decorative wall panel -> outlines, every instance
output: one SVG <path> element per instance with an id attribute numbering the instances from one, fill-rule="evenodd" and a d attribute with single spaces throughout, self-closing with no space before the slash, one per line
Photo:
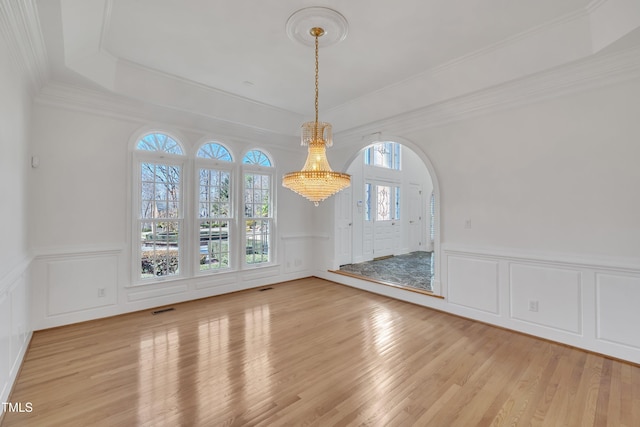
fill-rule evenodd
<path id="1" fill-rule="evenodd" d="M 597 338 L 603 340 L 625 345 L 640 349 L 640 333 L 638 329 L 640 322 L 640 277 L 608 274 L 598 274 L 596 278 L 597 300 Z"/>
<path id="2" fill-rule="evenodd" d="M 115 304 L 116 300 L 118 261 L 116 255 L 109 254 L 100 256 L 63 258 L 50 260 L 47 264 L 47 314 L 51 316 Z"/>
<path id="3" fill-rule="evenodd" d="M 564 269 L 543 265 L 529 265 L 521 263 L 511 263 L 510 268 L 510 294 L 511 316 L 516 319 L 575 333 L 580 333 L 582 328 L 581 315 L 581 276 L 579 271 Z"/>
<path id="4" fill-rule="evenodd" d="M 448 256 L 448 299 L 451 303 L 461 305 L 495 314 L 499 313 L 498 304 L 498 261 L 494 260 L 457 256 Z"/>

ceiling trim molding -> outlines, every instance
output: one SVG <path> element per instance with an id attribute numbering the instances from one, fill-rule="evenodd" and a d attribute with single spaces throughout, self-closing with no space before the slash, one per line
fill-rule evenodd
<path id="1" fill-rule="evenodd" d="M 377 132 L 392 133 L 401 135 L 472 118 L 478 116 L 534 103 L 613 84 L 640 77 L 640 45 L 620 52 L 594 57 L 489 88 L 382 120 L 336 133 L 334 137 L 359 142 L 363 137 Z"/>
<path id="2" fill-rule="evenodd" d="M 364 135 L 380 132 L 402 135 L 483 115 L 608 85 L 640 77 L 640 45 L 620 52 L 594 57 L 524 78 L 489 88 L 453 99 L 336 133 L 335 137 L 345 141 L 359 142 Z M 216 118 L 164 106 L 155 105 L 106 92 L 87 89 L 60 83 L 48 83 L 35 99 L 37 104 L 67 109 L 140 123 L 162 122 L 185 130 L 252 142 L 259 141 L 274 145 L 281 149 L 296 151 L 298 139 L 294 136 L 224 121 Z"/>
<path id="3" fill-rule="evenodd" d="M 367 94 L 325 111 L 325 119 L 334 124 L 334 129 L 347 129 L 386 119 L 391 116 L 398 116 L 472 95 L 493 87 L 524 79 L 580 61 L 587 60 L 602 52 L 605 48 L 640 26 L 640 5 L 626 0 L 595 0 L 585 7 L 448 62 Z M 395 99 L 393 104 L 385 103 L 386 99 Z M 397 111 L 402 107 L 406 111 Z"/>
<path id="4" fill-rule="evenodd" d="M 462 63 L 465 63 L 476 58 L 487 55 L 524 40 L 536 37 L 542 34 L 572 23 L 588 18 L 589 14 L 586 9 L 578 9 L 578 10 L 555 18 L 542 24 L 538 25 L 489 45 L 475 51 L 459 57 L 426 71 L 420 74 L 430 74 L 447 73 L 454 67 Z M 606 2 L 607 0 L 601 0 Z"/>
<path id="5" fill-rule="evenodd" d="M 13 59 L 20 67 L 24 73 L 28 77 L 29 89 L 32 95 L 37 94 L 41 87 L 48 81 L 49 75 L 48 60 L 43 37 L 40 28 L 40 24 L 36 7 L 33 0 L 0 0 L 0 31 L 6 40 Z"/>
<path id="6" fill-rule="evenodd" d="M 600 7 L 609 2 L 611 0 L 592 0 L 585 8 L 587 12 L 592 13 Z"/>
<path id="7" fill-rule="evenodd" d="M 198 82 L 143 66 L 137 63 L 121 59 L 117 59 L 117 72 L 126 75 L 126 79 L 120 76 L 113 93 L 126 93 L 128 97 L 132 97 L 132 93 L 135 93 L 135 87 L 125 86 L 122 80 L 132 81 L 139 83 L 150 80 L 164 83 L 163 87 L 167 90 L 170 84 L 174 85 L 176 90 L 182 91 L 184 97 L 189 92 L 188 102 L 184 102 L 183 110 L 198 114 L 205 114 L 200 111 L 211 111 L 213 106 L 224 105 L 223 110 L 228 110 L 232 104 L 234 110 L 243 111 L 260 111 L 260 116 L 270 118 L 269 122 L 280 121 L 289 122 L 293 121 L 302 123 L 304 118 L 302 114 L 271 105 L 216 88 L 208 86 Z M 155 103 L 171 108 L 179 108 L 172 103 L 165 101 Z M 222 114 L 216 115 L 220 120 L 233 123 L 231 114 L 227 112 L 228 119 L 222 118 Z M 103 49 L 104 54 L 112 55 L 111 53 Z M 149 95 L 148 91 L 144 93 L 145 97 Z M 142 99 L 138 95 L 136 99 Z"/>
<path id="8" fill-rule="evenodd" d="M 290 128 L 292 136 L 297 128 L 294 124 L 302 121 L 302 116 L 297 113 L 270 105 L 215 88 L 178 76 L 144 66 L 135 62 L 117 57 L 106 48 L 105 35 L 111 25 L 113 0 L 69 0 L 60 4 L 60 11 L 65 23 L 62 33 L 62 42 L 64 46 L 64 65 L 103 88 L 117 95 L 154 105 L 216 119 L 223 122 L 245 125 L 245 120 L 251 117 L 252 123 L 245 126 L 261 130 L 270 129 L 274 132 L 286 134 Z"/>
<path id="9" fill-rule="evenodd" d="M 285 135 L 265 129 L 261 129 L 245 125 L 229 122 L 189 111 L 183 111 L 173 108 L 156 105 L 110 93 L 105 91 L 89 89 L 58 82 L 51 82 L 43 87 L 35 99 L 35 103 L 39 105 L 79 112 L 141 124 L 158 123 L 165 123 L 169 126 L 176 127 L 183 131 L 200 133 L 254 144 L 257 142 L 274 145 L 286 149 L 281 143 L 290 143 L 291 151 L 298 150 L 298 138 L 292 135 Z"/>

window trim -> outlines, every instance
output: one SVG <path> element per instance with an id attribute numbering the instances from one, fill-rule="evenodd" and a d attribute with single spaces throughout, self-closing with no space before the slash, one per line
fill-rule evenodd
<path id="1" fill-rule="evenodd" d="M 196 157 L 193 170 L 194 181 L 193 202 L 194 209 L 193 216 L 192 249 L 195 253 L 192 264 L 194 276 L 205 276 L 218 274 L 226 272 L 237 271 L 239 268 L 236 257 L 234 255 L 236 242 L 237 230 L 237 213 L 235 187 L 237 165 L 233 162 L 222 161 L 215 159 Z M 230 216 L 217 218 L 229 222 L 229 227 L 227 240 L 229 247 L 229 266 L 227 267 L 214 270 L 200 270 L 200 222 L 207 219 L 199 217 L 200 173 L 200 169 L 204 169 L 228 172 L 230 181 L 229 198 L 229 206 Z"/>
<path id="2" fill-rule="evenodd" d="M 238 185 L 239 200 L 238 213 L 238 227 L 241 233 L 241 244 L 245 247 L 245 251 L 240 250 L 238 253 L 241 259 L 239 267 L 244 270 L 272 266 L 277 264 L 276 238 L 275 240 L 276 233 L 277 203 L 276 198 L 277 192 L 275 188 L 276 176 L 276 169 L 271 155 L 264 149 L 254 147 L 247 150 L 243 154 L 240 168 L 241 185 Z M 269 196 L 270 200 L 270 213 L 269 217 L 247 217 L 244 208 L 244 201 L 245 181 L 247 173 L 254 173 L 269 176 L 270 180 Z M 270 221 L 270 226 L 268 241 L 268 261 L 250 264 L 246 260 L 246 244 L 247 238 L 246 221 L 251 218 L 260 219 L 266 219 Z M 260 151 L 270 161 L 270 166 L 266 166 L 244 162 L 247 154 L 254 151 Z"/>
<path id="3" fill-rule="evenodd" d="M 392 141 L 378 141 L 370 145 L 363 150 L 363 164 L 366 166 L 384 169 L 398 172 L 402 171 L 402 144 Z M 386 144 L 390 144 L 390 150 L 391 150 L 389 162 L 391 166 L 375 164 L 375 156 L 374 151 L 377 147 Z"/>
<path id="4" fill-rule="evenodd" d="M 184 181 L 189 171 L 188 157 L 181 141 L 169 132 L 154 130 L 143 134 L 136 138 L 132 153 L 133 165 L 132 169 L 133 177 L 133 182 L 130 188 L 135 187 L 135 192 L 131 198 L 131 204 L 132 226 L 130 235 L 132 239 L 132 253 L 133 269 L 131 267 L 132 285 L 135 286 L 185 279 L 189 274 L 185 256 L 186 245 L 185 234 L 189 232 L 186 219 L 189 211 L 188 204 L 185 199 L 188 193 L 188 183 Z M 178 235 L 178 273 L 173 275 L 146 277 L 142 277 L 140 240 L 133 237 L 138 234 L 143 220 L 140 216 L 142 184 L 141 176 L 142 170 L 142 163 L 166 164 L 180 166 L 181 170 L 179 194 L 180 194 L 178 211 L 180 216 L 174 220 L 179 222 L 181 231 Z M 137 148 L 138 141 L 151 133 L 161 133 L 167 135 L 177 142 L 184 154 L 181 155 L 158 151 L 142 150 Z"/>

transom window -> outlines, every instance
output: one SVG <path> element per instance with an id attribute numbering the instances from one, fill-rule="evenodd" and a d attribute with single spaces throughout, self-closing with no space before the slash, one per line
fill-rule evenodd
<path id="1" fill-rule="evenodd" d="M 179 143 L 169 136 L 161 133 L 150 133 L 141 138 L 136 146 L 137 150 L 142 150 L 154 152 L 162 152 L 179 155 L 183 155 L 183 151 Z"/>
<path id="2" fill-rule="evenodd" d="M 199 158 L 221 160 L 219 161 L 231 162 L 233 161 L 232 157 L 228 149 L 219 143 L 212 143 L 206 143 L 198 150 L 197 157 Z"/>
<path id="3" fill-rule="evenodd" d="M 271 167 L 272 166 L 271 162 L 269 158 L 266 154 L 259 150 L 254 149 L 246 153 L 243 159 L 243 164 L 255 165 L 267 167 Z"/>
<path id="4" fill-rule="evenodd" d="M 372 145 L 364 150 L 364 163 L 368 165 L 381 167 L 389 169 L 400 170 L 401 166 L 400 161 L 401 145 L 394 142 L 381 142 Z"/>

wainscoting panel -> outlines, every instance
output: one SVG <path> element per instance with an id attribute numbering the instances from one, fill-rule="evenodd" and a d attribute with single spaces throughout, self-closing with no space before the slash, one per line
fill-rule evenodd
<path id="1" fill-rule="evenodd" d="M 243 272 L 241 276 L 243 281 L 247 282 L 271 277 L 277 277 L 280 273 L 280 269 L 277 265 L 272 267 L 267 267 L 257 268 L 253 271 L 249 270 Z"/>
<path id="2" fill-rule="evenodd" d="M 118 260 L 115 254 L 106 254 L 101 256 L 81 257 L 73 259 L 66 259 L 50 260 L 47 264 L 47 314 L 51 316 L 116 304 Z"/>
<path id="3" fill-rule="evenodd" d="M 2 387 L 2 397 L 6 397 L 9 393 L 10 381 L 10 375 L 12 363 L 11 350 L 11 300 L 7 292 L 0 293 L 0 387 Z"/>
<path id="4" fill-rule="evenodd" d="M 11 327 L 11 356 L 14 361 L 19 357 L 19 352 L 24 345 L 28 337 L 29 329 L 29 303 L 27 290 L 26 275 L 21 275 L 10 291 L 11 307 L 11 319 L 10 323 Z"/>
<path id="5" fill-rule="evenodd" d="M 290 273 L 303 271 L 308 269 L 307 258 L 303 255 L 308 253 L 309 242 L 313 236 L 306 234 L 297 236 L 291 235 L 283 236 L 281 239 L 283 247 L 284 259 L 284 273 Z"/>
<path id="6" fill-rule="evenodd" d="M 543 265 L 530 265 L 519 263 L 510 263 L 510 272 L 511 316 L 516 319 L 578 334 L 582 331 L 581 320 L 581 275 L 579 271 L 564 269 Z"/>
<path id="7" fill-rule="evenodd" d="M 289 235 L 279 247 L 278 260 L 282 259 L 283 247 L 292 244 L 289 253 L 294 264 L 295 272 L 283 272 L 282 264 L 250 267 L 243 270 L 222 272 L 218 274 L 163 278 L 140 284 L 131 282 L 129 249 L 125 247 L 76 247 L 66 251 L 56 248 L 36 254 L 30 270 L 33 289 L 29 298 L 33 308 L 32 329 L 38 330 L 164 306 L 190 300 L 212 296 L 309 276 L 307 248 L 299 243 L 308 240 L 306 235 Z"/>
<path id="8" fill-rule="evenodd" d="M 129 292 L 127 295 L 128 301 L 131 302 L 149 300 L 162 297 L 179 294 L 185 294 L 189 287 L 185 284 L 179 284 L 181 285 L 170 286 L 166 286 L 154 288 L 155 287 L 147 288 L 144 290 L 133 292 Z"/>
<path id="9" fill-rule="evenodd" d="M 482 259 L 459 256 L 450 256 L 447 258 L 448 280 L 448 299 L 450 303 L 464 306 L 498 315 L 499 310 L 498 289 L 498 260 Z"/>
<path id="10" fill-rule="evenodd" d="M 17 265 L 7 276 L 0 278 L 0 402 L 8 402 L 11 389 L 16 378 L 30 340 L 32 331 L 30 323 L 30 304 L 28 298 L 28 270 L 31 260 L 27 259 Z"/>
<path id="11" fill-rule="evenodd" d="M 640 276 L 628 275 L 596 274 L 597 301 L 597 326 L 598 330 L 597 339 L 616 343 L 640 349 L 640 333 L 638 329 L 640 325 Z"/>
<path id="12" fill-rule="evenodd" d="M 238 275 L 235 271 L 230 273 L 223 273 L 205 276 L 195 282 L 195 288 L 199 290 L 227 286 L 232 285 L 238 282 Z"/>

